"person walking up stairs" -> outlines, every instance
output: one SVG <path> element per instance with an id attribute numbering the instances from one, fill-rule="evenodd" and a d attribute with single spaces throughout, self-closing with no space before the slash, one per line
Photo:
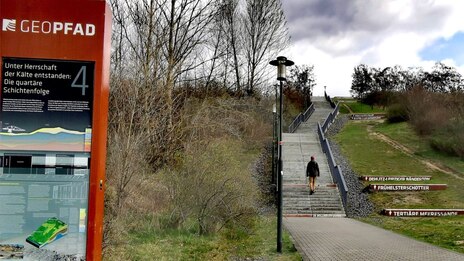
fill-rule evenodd
<path id="1" fill-rule="evenodd" d="M 313 156 L 311 156 L 311 160 L 308 162 L 306 170 L 306 176 L 310 178 L 309 179 L 310 195 L 312 195 L 315 191 L 315 185 L 316 177 L 319 177 L 320 175 L 318 163 L 315 161 L 315 157 Z"/>

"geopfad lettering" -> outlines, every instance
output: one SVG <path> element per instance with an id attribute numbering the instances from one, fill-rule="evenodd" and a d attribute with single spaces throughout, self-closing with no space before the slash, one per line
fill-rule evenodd
<path id="1" fill-rule="evenodd" d="M 29 20 L 24 20 L 18 21 L 15 19 L 3 19 L 2 23 L 2 27 L 3 31 L 18 32 L 26 33 L 47 34 L 59 34 L 81 36 L 94 36 L 96 32 L 96 28 L 94 24 L 89 24 L 66 22 L 47 21 Z"/>

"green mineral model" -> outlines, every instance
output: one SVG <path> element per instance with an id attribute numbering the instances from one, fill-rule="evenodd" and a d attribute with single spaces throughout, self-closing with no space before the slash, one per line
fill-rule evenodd
<path id="1" fill-rule="evenodd" d="M 68 225 L 62 221 L 56 218 L 50 218 L 45 222 L 26 239 L 27 242 L 33 245 L 38 248 L 41 248 L 50 243 L 62 237 L 67 234 L 68 230 Z"/>

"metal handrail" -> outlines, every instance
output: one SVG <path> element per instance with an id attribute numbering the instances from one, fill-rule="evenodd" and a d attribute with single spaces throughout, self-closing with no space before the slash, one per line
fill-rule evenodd
<path id="1" fill-rule="evenodd" d="M 303 121 L 306 122 L 308 120 L 315 110 L 314 104 L 312 102 L 311 104 L 306 110 L 303 114 Z"/>
<path id="2" fill-rule="evenodd" d="M 302 120 L 301 120 L 303 116 L 300 112 L 295 118 L 291 124 L 289 125 L 288 129 L 289 133 L 293 133 L 299 126 L 301 124 Z"/>
<path id="3" fill-rule="evenodd" d="M 289 133 L 293 133 L 299 126 L 302 122 L 306 122 L 310 117 L 315 110 L 314 105 L 312 102 L 311 105 L 306 109 L 304 113 L 299 113 L 295 118 L 291 124 L 289 125 L 288 130 Z"/>
<path id="4" fill-rule="evenodd" d="M 317 129 L 319 138 L 323 152 L 325 153 L 328 160 L 329 168 L 332 176 L 341 194 L 341 197 L 344 208 L 346 209 L 347 205 L 347 200 L 348 188 L 344 179 L 342 171 L 336 163 L 332 153 L 330 145 L 328 140 L 326 139 L 324 134 L 327 130 L 328 126 L 334 121 L 336 116 L 338 113 L 339 108 L 338 103 L 333 112 L 329 114 L 329 115 L 325 121 L 323 126 L 326 127 L 321 127 L 320 123 L 317 123 L 318 128 Z"/>
<path id="5" fill-rule="evenodd" d="M 339 103 L 337 103 L 334 109 L 327 117 L 322 126 L 322 130 L 324 134 L 330 126 L 332 124 L 339 112 Z"/>

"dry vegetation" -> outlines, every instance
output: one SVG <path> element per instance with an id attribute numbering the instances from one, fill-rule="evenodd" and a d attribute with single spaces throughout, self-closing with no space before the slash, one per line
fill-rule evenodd
<path id="1" fill-rule="evenodd" d="M 213 1 L 191 0 L 147 0 L 135 1 L 111 0 L 113 15 L 110 108 L 108 136 L 107 185 L 105 196 L 105 212 L 104 245 L 106 253 L 110 253 L 127 239 L 127 235 L 138 228 L 141 223 L 161 229 L 189 229 L 194 234 L 212 234 L 222 229 L 237 226 L 249 227 L 261 200 L 253 165 L 264 147 L 272 138 L 272 106 L 267 97 L 269 62 L 286 45 L 288 38 L 284 15 L 279 0 L 229 0 Z"/>
<path id="2" fill-rule="evenodd" d="M 402 117 L 408 119 L 410 123 L 418 134 L 428 139 L 432 147 L 439 151 L 444 152 L 453 156 L 458 156 L 464 159 L 464 135 L 462 131 L 464 124 L 464 93 L 460 92 L 444 93 L 440 93 L 427 91 L 420 87 L 416 87 L 399 96 L 400 104 L 394 105 L 394 109 L 400 107 L 404 108 L 397 110 L 401 113 L 407 113 Z"/>
<path id="3" fill-rule="evenodd" d="M 112 105 L 121 104 L 124 108 L 113 111 L 110 124 L 108 155 L 108 187 L 106 193 L 105 228 L 105 249 L 110 252 L 124 242 L 128 233 L 136 229 L 140 222 L 152 222 L 153 227 L 159 229 L 186 229 L 200 235 L 215 233 L 225 228 L 241 227 L 250 230 L 258 209 L 264 202 L 265 196 L 258 190 L 254 164 L 265 145 L 272 139 L 272 113 L 262 108 L 271 108 L 270 103 L 264 100 L 259 101 L 254 98 L 241 99 L 225 96 L 200 99 L 193 97 L 183 99 L 179 108 L 172 134 L 171 147 L 176 149 L 170 151 L 164 150 L 167 141 L 152 135 L 158 133 L 161 116 L 154 119 L 144 119 L 135 108 L 141 102 L 134 102 L 134 108 L 130 109 L 131 104 L 125 101 L 126 95 L 112 95 Z M 131 123 L 121 114 L 123 110 L 135 120 Z M 261 174 L 260 179 L 271 180 Z"/>
<path id="4" fill-rule="evenodd" d="M 421 67 L 404 69 L 399 66 L 380 68 L 376 68 L 361 64 L 354 68 L 351 92 L 357 99 L 372 106 L 377 105 L 389 108 L 387 115 L 390 122 L 399 122 L 408 120 L 418 134 L 429 140 L 432 147 L 437 150 L 455 156 L 464 157 L 464 135 L 462 131 L 464 124 L 464 80 L 462 76 L 456 69 L 441 62 L 436 62 L 431 71 L 426 71 Z"/>

